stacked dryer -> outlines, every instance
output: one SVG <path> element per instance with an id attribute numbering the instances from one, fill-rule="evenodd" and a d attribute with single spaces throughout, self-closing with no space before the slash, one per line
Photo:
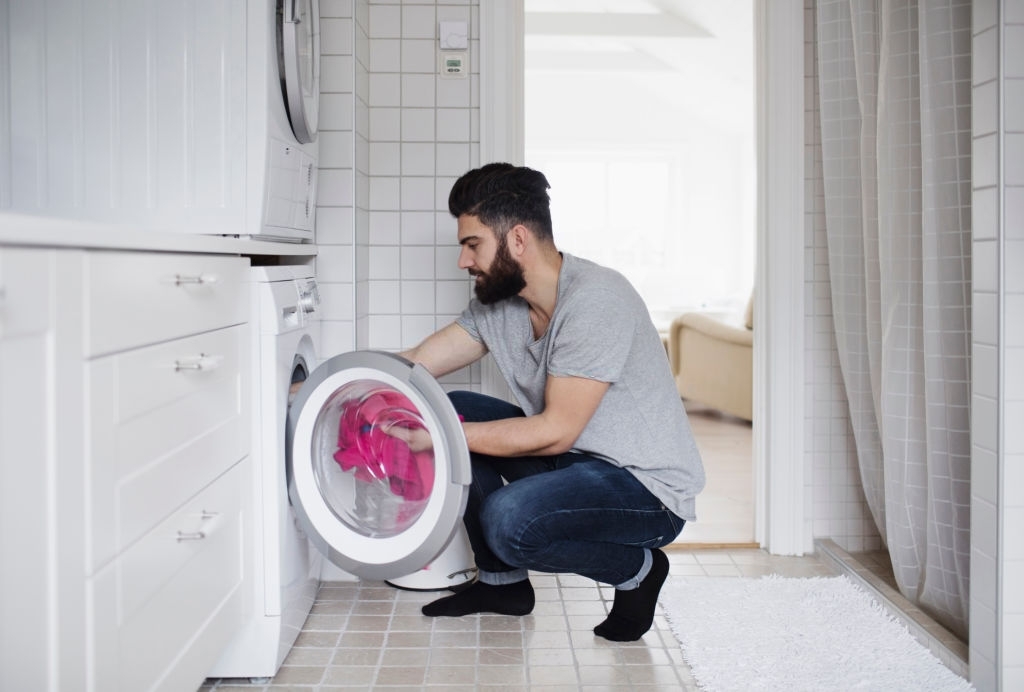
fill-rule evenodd
<path id="1" fill-rule="evenodd" d="M 247 122 L 249 129 L 247 165 L 246 227 L 253 238 L 296 242 L 313 240 L 314 232 L 318 153 L 316 142 L 318 122 L 320 78 L 319 0 L 261 0 L 247 2 Z"/>

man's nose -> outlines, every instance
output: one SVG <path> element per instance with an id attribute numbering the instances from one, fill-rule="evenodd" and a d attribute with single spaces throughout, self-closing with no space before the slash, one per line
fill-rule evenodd
<path id="1" fill-rule="evenodd" d="M 468 269 L 474 265 L 471 256 L 471 254 L 467 248 L 463 247 L 460 251 L 458 261 L 458 267 L 463 270 Z"/>

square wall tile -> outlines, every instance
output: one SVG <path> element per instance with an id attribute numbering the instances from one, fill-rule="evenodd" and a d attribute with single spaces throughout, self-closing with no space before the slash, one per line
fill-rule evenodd
<path id="1" fill-rule="evenodd" d="M 401 181 L 401 210 L 417 210 L 424 211 L 433 209 L 433 178 L 427 177 L 404 177 Z"/>
<path id="2" fill-rule="evenodd" d="M 368 285 L 369 295 L 369 310 L 371 314 L 401 314 L 400 281 L 375 281 L 371 280 Z"/>
<path id="3" fill-rule="evenodd" d="M 430 211 L 403 211 L 401 215 L 401 245 L 432 245 L 434 237 L 434 213 Z"/>
<path id="4" fill-rule="evenodd" d="M 437 38 L 437 32 L 435 7 L 431 5 L 425 6 L 403 6 L 402 11 L 402 37 L 409 39 L 433 39 Z"/>
<path id="5" fill-rule="evenodd" d="M 425 108 L 433 108 L 435 104 L 435 78 L 433 74 L 402 74 L 402 107 Z"/>
<path id="6" fill-rule="evenodd" d="M 471 133 L 470 120 L 470 111 L 463 108 L 456 109 L 438 109 L 436 117 L 437 142 L 469 142 Z"/>
<path id="7" fill-rule="evenodd" d="M 423 108 L 403 108 L 401 114 L 401 141 L 417 141 L 434 142 L 435 114 L 434 109 Z"/>
<path id="8" fill-rule="evenodd" d="M 353 250 L 351 246 L 324 246 L 318 248 L 318 254 L 316 264 L 316 272 L 318 281 L 330 283 L 344 283 L 353 281 Z"/>
<path id="9" fill-rule="evenodd" d="M 369 133 L 371 141 L 401 141 L 401 116 L 402 112 L 400 108 L 384 108 L 372 107 L 369 111 Z"/>
<path id="10" fill-rule="evenodd" d="M 323 93 L 320 97 L 319 126 L 320 130 L 352 130 L 354 119 L 354 99 L 352 93 L 334 94 Z"/>
<path id="11" fill-rule="evenodd" d="M 400 213 L 396 211 L 370 211 L 368 215 L 368 223 L 369 227 L 368 242 L 372 245 L 400 245 Z"/>
<path id="12" fill-rule="evenodd" d="M 430 280 L 417 281 L 404 279 L 401 283 L 401 312 L 405 315 L 421 315 L 426 314 L 433 315 L 435 310 L 434 289 L 434 282 Z"/>
<path id="13" fill-rule="evenodd" d="M 431 142 L 408 142 L 401 145 L 401 174 L 407 176 L 433 176 L 435 172 L 435 145 Z"/>
<path id="14" fill-rule="evenodd" d="M 353 173 L 351 169 L 325 169 L 318 171 L 317 184 L 317 202 L 319 206 L 352 206 L 354 197 L 353 180 Z"/>
<path id="15" fill-rule="evenodd" d="M 437 42 L 432 39 L 403 39 L 402 44 L 401 69 L 403 73 L 423 73 L 432 75 L 436 72 L 437 58 Z"/>
<path id="16" fill-rule="evenodd" d="M 401 201 L 400 178 L 396 177 L 390 177 L 370 176 L 369 181 L 369 209 L 374 210 L 399 210 Z"/>
<path id="17" fill-rule="evenodd" d="M 377 38 L 369 40 L 369 69 L 371 73 L 371 80 L 375 73 L 397 73 L 401 71 L 401 41 L 397 39 L 386 39 Z"/>
<path id="18" fill-rule="evenodd" d="M 469 143 L 437 143 L 437 166 L 436 171 L 438 175 L 459 176 L 470 169 Z"/>
<path id="19" fill-rule="evenodd" d="M 400 144 L 396 142 L 369 142 L 369 174 L 373 176 L 399 176 L 401 172 Z"/>
<path id="20" fill-rule="evenodd" d="M 398 350 L 403 347 L 401 337 L 401 317 L 397 315 L 370 315 L 367 320 L 368 338 L 367 347 L 373 349 L 392 350 Z"/>
<path id="21" fill-rule="evenodd" d="M 317 286 L 321 297 L 320 319 L 340 321 L 354 319 L 353 283 L 339 283 L 320 281 Z"/>
<path id="22" fill-rule="evenodd" d="M 379 247 L 373 246 L 369 248 L 368 260 L 369 264 L 369 271 L 368 276 L 370 280 L 400 279 L 399 248 L 388 246 Z"/>
<path id="23" fill-rule="evenodd" d="M 320 32 L 321 55 L 336 54 L 351 55 L 353 51 L 353 23 L 351 18 L 332 18 L 321 15 Z"/>
<path id="24" fill-rule="evenodd" d="M 370 5 L 369 10 L 369 24 L 367 30 L 368 35 L 371 39 L 380 38 L 401 38 L 401 7 L 393 5 Z"/>
<path id="25" fill-rule="evenodd" d="M 354 83 L 353 58 L 349 56 L 323 55 L 321 59 L 321 79 L 320 86 L 321 92 L 331 93 L 352 92 Z"/>
<path id="26" fill-rule="evenodd" d="M 397 73 L 372 73 L 369 77 L 369 105 L 371 109 L 385 107 L 401 107 L 401 75 Z M 371 110 L 371 118 L 373 114 Z"/>
<path id="27" fill-rule="evenodd" d="M 430 246 L 407 246 L 401 248 L 401 279 L 406 280 L 429 280 L 434 278 L 434 248 Z"/>
<path id="28" fill-rule="evenodd" d="M 316 214 L 316 243 L 322 245 L 333 245 L 352 244 L 354 236 L 354 215 L 349 207 L 326 207 L 318 206 Z"/>

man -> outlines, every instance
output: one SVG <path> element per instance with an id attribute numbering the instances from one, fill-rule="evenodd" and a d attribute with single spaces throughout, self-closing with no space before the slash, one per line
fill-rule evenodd
<path id="1" fill-rule="evenodd" d="M 704 484 L 703 467 L 658 334 L 639 295 L 621 274 L 557 250 L 553 239 L 546 177 L 533 169 L 497 163 L 468 172 L 453 185 L 448 206 L 458 223 L 459 266 L 475 277 L 475 298 L 458 319 L 403 355 L 438 376 L 455 371 L 490 353 L 520 406 L 472 392 L 452 392 L 449 397 L 462 417 L 472 460 L 473 480 L 464 520 L 479 572 L 473 586 L 422 607 L 427 616 L 457 616 L 480 612 L 522 615 L 533 611 L 534 593 L 527 572 L 572 572 L 617 587 L 609 617 L 594 628 L 595 634 L 614 641 L 636 641 L 651 627 L 660 589 L 668 574 L 668 558 L 659 548 L 671 542 L 694 515 L 694 499 Z"/>

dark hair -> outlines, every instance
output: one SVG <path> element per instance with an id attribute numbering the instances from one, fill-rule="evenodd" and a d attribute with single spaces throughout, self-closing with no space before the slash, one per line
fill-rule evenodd
<path id="1" fill-rule="evenodd" d="M 485 225 L 491 228 L 501 237 L 517 223 L 526 226 L 541 240 L 553 242 L 550 201 L 547 191 L 550 187 L 545 176 L 538 171 L 525 167 L 518 167 L 508 163 L 490 163 L 466 173 L 455 182 L 449 196 L 449 211 L 456 218 L 465 215 L 475 216 Z"/>

